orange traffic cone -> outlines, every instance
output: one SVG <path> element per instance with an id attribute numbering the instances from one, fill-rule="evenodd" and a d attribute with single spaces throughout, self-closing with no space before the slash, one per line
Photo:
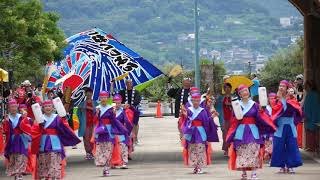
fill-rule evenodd
<path id="1" fill-rule="evenodd" d="M 156 118 L 162 118 L 163 117 L 162 114 L 161 108 L 161 104 L 160 100 L 158 100 L 156 112 Z"/>

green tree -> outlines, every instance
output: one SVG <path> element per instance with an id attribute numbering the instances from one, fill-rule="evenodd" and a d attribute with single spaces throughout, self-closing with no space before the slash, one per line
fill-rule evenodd
<path id="1" fill-rule="evenodd" d="M 151 86 L 147 88 L 142 91 L 142 95 L 148 99 L 155 102 L 158 100 L 162 100 L 163 101 L 168 100 L 169 97 L 167 95 L 167 89 L 168 77 L 164 75 L 163 75 L 154 80 Z M 182 82 L 183 77 L 193 77 L 193 72 L 191 71 L 184 70 L 181 74 L 176 77 L 173 78 L 171 84 L 175 87 L 177 87 L 177 85 L 181 87 L 182 86 L 181 82 Z M 167 63 L 161 68 L 160 68 L 164 74 L 168 74 L 175 65 L 176 64 Z"/>
<path id="2" fill-rule="evenodd" d="M 57 24 L 59 17 L 57 14 L 49 12 L 49 13 L 44 12 L 42 4 L 40 0 L 2 0 L 0 3 L 0 12 L 1 16 L 0 21 L 0 35 L 1 39 L 0 48 L 0 63 L 3 68 L 14 71 L 14 76 L 16 81 L 21 81 L 27 78 L 34 81 L 38 80 L 42 80 L 43 68 L 46 62 L 62 58 L 62 49 L 65 45 L 64 39 L 65 39 L 64 33 L 58 28 Z"/>
<path id="3" fill-rule="evenodd" d="M 279 80 L 285 79 L 289 80 L 293 80 L 294 77 L 299 74 L 303 74 L 303 59 L 304 43 L 302 38 L 296 42 L 298 43 L 290 47 L 279 52 L 268 61 L 265 66 L 262 70 L 260 74 L 261 76 L 260 78 L 263 86 L 269 87 L 270 89 L 275 90 L 279 82 Z"/>

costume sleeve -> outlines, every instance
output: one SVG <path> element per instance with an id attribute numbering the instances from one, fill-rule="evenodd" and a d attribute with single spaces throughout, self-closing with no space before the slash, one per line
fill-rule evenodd
<path id="1" fill-rule="evenodd" d="M 287 100 L 288 104 L 294 109 L 294 115 L 293 113 L 294 121 L 295 125 L 296 125 L 302 122 L 302 120 L 304 116 L 302 109 L 299 102 L 294 99 L 289 99 L 291 100 Z"/>
<path id="2" fill-rule="evenodd" d="M 128 116 L 133 117 L 133 113 L 130 109 L 128 112 L 123 111 L 123 116 L 125 124 L 125 126 L 128 132 L 128 135 L 130 135 L 133 128 L 133 125 L 129 119 Z"/>
<path id="3" fill-rule="evenodd" d="M 61 118 L 57 116 L 57 118 L 56 116 L 58 122 L 57 125 L 57 129 L 59 134 L 58 135 L 62 144 L 65 146 L 73 146 L 81 142 L 81 140 L 77 137 L 73 131 L 69 126 L 67 120 L 65 118 Z"/>
<path id="4" fill-rule="evenodd" d="M 234 117 L 236 116 L 233 116 L 230 121 L 230 127 L 227 133 L 226 140 L 229 144 L 230 143 L 232 142 L 237 128 L 239 124 L 239 121 Z"/>
<path id="5" fill-rule="evenodd" d="M 115 134 L 120 135 L 124 134 L 128 134 L 128 130 L 127 130 L 122 123 L 115 118 L 115 115 L 111 109 L 112 115 L 109 119 L 110 119 L 112 126 L 112 132 Z"/>
<path id="6" fill-rule="evenodd" d="M 129 108 L 124 110 L 127 118 L 128 120 L 131 124 L 132 126 L 134 122 L 134 112 Z"/>
<path id="7" fill-rule="evenodd" d="M 57 116 L 58 120 L 58 122 L 62 123 L 63 125 L 71 131 L 73 132 L 73 131 L 69 125 L 67 118 L 65 117 L 59 118 L 61 117 Z"/>
<path id="8" fill-rule="evenodd" d="M 105 113 L 106 113 L 106 115 L 105 117 L 108 119 L 110 119 L 110 121 L 115 119 L 115 115 L 113 111 L 113 108 L 108 109 Z"/>
<path id="9" fill-rule="evenodd" d="M 205 128 L 207 136 L 207 141 L 210 142 L 219 142 L 219 140 L 217 132 L 217 126 L 214 122 L 213 118 L 206 112 L 207 113 L 204 113 L 206 117 L 205 118 L 207 119 L 205 124 Z"/>
<path id="10" fill-rule="evenodd" d="M 19 127 L 20 127 L 21 130 L 25 133 L 29 135 L 33 134 L 32 133 L 31 126 L 30 122 L 26 116 L 25 118 L 21 117 L 22 118 L 23 118 L 22 120 Z"/>
<path id="11" fill-rule="evenodd" d="M 274 133 L 277 128 L 274 122 L 271 118 L 266 112 L 264 109 L 259 109 L 259 106 L 256 104 L 254 108 L 258 109 L 257 110 L 256 119 L 256 123 L 259 130 L 259 133 L 262 134 L 270 133 Z"/>
<path id="12" fill-rule="evenodd" d="M 303 115 L 299 115 L 301 114 L 297 111 L 295 111 L 293 116 L 294 118 L 294 124 L 297 125 L 302 122 L 304 116 Z"/>
<path id="13" fill-rule="evenodd" d="M 189 134 L 191 130 L 191 126 L 192 120 L 189 118 L 192 116 L 192 112 L 191 111 L 187 109 L 187 117 L 183 117 L 184 119 L 182 127 L 182 130 L 184 134 Z"/>
<path id="14" fill-rule="evenodd" d="M 41 125 L 40 125 L 36 122 L 35 122 L 31 129 L 31 135 L 32 139 L 31 144 L 31 153 L 34 154 L 38 154 L 40 146 L 40 144 L 42 133 L 42 129 Z"/>
<path id="15" fill-rule="evenodd" d="M 272 115 L 271 117 L 273 121 L 277 121 L 276 120 L 283 110 L 283 106 L 281 101 L 280 100 L 276 100 L 276 102 L 275 100 L 272 107 L 271 105 L 272 109 Z"/>

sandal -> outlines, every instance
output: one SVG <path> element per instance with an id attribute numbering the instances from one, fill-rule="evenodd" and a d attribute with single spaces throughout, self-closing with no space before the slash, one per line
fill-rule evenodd
<path id="1" fill-rule="evenodd" d="M 295 174 L 295 172 L 293 168 L 288 168 L 287 171 L 289 174 Z"/>
<path id="2" fill-rule="evenodd" d="M 120 168 L 121 169 L 128 169 L 128 168 L 127 164 L 123 164 Z"/>
<path id="3" fill-rule="evenodd" d="M 195 168 L 194 167 L 193 174 L 197 174 L 198 170 L 199 169 Z"/>
<path id="4" fill-rule="evenodd" d="M 108 169 L 104 169 L 106 170 L 103 170 L 103 176 L 106 177 L 112 176 L 111 175 Z"/>
<path id="5" fill-rule="evenodd" d="M 201 168 L 198 168 L 196 174 L 204 174 L 204 173 Z"/>
<path id="6" fill-rule="evenodd" d="M 282 173 L 280 174 L 286 173 L 286 169 L 284 168 L 280 168 L 279 172 L 277 173 Z"/>
<path id="7" fill-rule="evenodd" d="M 254 172 L 251 176 L 251 180 L 258 180 L 257 174 L 255 173 Z"/>
<path id="8" fill-rule="evenodd" d="M 242 174 L 241 176 L 241 180 L 247 180 L 247 174 Z"/>

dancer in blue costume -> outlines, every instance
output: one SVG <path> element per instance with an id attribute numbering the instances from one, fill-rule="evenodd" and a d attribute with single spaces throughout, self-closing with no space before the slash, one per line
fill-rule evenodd
<path id="1" fill-rule="evenodd" d="M 280 167 L 280 173 L 295 173 L 294 168 L 301 166 L 303 165 L 297 142 L 297 134 L 296 125 L 301 122 L 303 116 L 302 111 L 300 105 L 296 100 L 291 98 L 287 98 L 287 90 L 289 85 L 288 81 L 284 80 L 280 82 L 278 93 L 278 99 L 276 103 L 272 108 L 272 118 L 276 123 L 278 127 L 277 131 L 274 133 L 273 142 L 273 152 L 271 160 L 271 167 Z"/>

